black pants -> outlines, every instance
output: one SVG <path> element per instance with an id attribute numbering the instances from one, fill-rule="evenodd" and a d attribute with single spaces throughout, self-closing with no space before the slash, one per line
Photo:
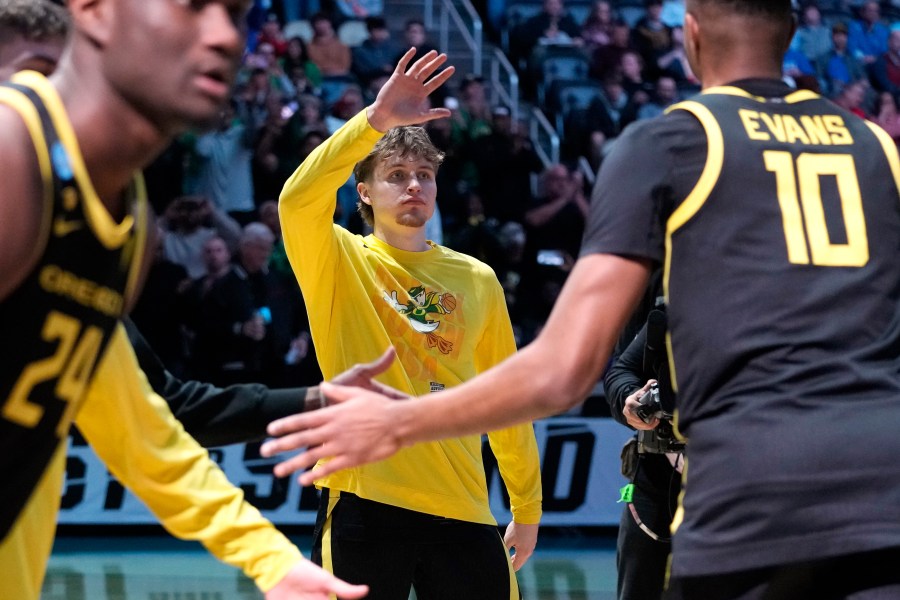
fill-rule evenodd
<path id="1" fill-rule="evenodd" d="M 346 581 L 370 586 L 369 600 L 407 600 L 412 586 L 419 600 L 515 600 L 519 598 L 518 588 L 507 550 L 496 527 L 433 516 L 363 499 L 351 494 L 323 489 L 314 535 L 312 560 Z"/>
<path id="2" fill-rule="evenodd" d="M 900 598 L 900 548 L 888 549 L 794 564 L 714 576 L 674 578 L 669 582 L 666 600 L 894 600 Z"/>
<path id="3" fill-rule="evenodd" d="M 617 600 L 659 600 L 663 591 L 669 554 L 671 550 L 670 529 L 681 487 L 681 476 L 671 465 L 664 454 L 644 454 L 639 457 L 637 470 L 635 475 L 632 506 L 625 507 L 621 518 L 617 542 Z M 657 540 L 641 529 L 632 511 L 636 513 L 643 525 L 661 539 Z"/>

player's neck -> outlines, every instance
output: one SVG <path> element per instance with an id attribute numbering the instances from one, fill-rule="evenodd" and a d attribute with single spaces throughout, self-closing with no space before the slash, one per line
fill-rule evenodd
<path id="1" fill-rule="evenodd" d="M 727 65 L 717 65 L 703 69 L 702 85 L 703 89 L 725 85 L 735 81 L 750 79 L 781 79 L 782 75 L 780 65 L 774 68 L 757 62 L 734 62 Z"/>
<path id="2" fill-rule="evenodd" d="M 122 191 L 130 182 L 136 172 L 143 168 L 169 144 L 171 137 L 162 131 L 106 86 L 101 78 L 61 68 L 51 79 L 59 93 L 76 136 L 86 168 L 98 195 L 111 209 Z"/>
<path id="3" fill-rule="evenodd" d="M 374 230 L 374 236 L 393 247 L 403 250 L 413 252 L 420 252 L 429 250 L 432 247 L 428 245 L 424 226 L 420 227 L 407 227 L 391 228 L 381 227 L 376 223 Z"/>

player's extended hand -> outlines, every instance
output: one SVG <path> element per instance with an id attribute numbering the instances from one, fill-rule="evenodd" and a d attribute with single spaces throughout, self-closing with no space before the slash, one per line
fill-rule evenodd
<path id="1" fill-rule="evenodd" d="M 276 465 L 273 472 L 280 478 L 310 468 L 323 458 L 331 458 L 314 471 L 306 471 L 297 479 L 301 485 L 310 485 L 316 479 L 326 476 L 339 470 L 385 459 L 399 450 L 402 441 L 394 434 L 399 412 L 408 401 L 392 399 L 384 395 L 358 387 L 346 387 L 322 382 L 319 390 L 331 401 L 339 404 L 318 410 L 290 416 L 270 423 L 267 432 L 276 439 L 264 443 L 260 450 L 263 456 L 272 456 L 281 452 L 307 447 L 307 450 Z"/>
<path id="2" fill-rule="evenodd" d="M 523 524 L 514 522 L 510 522 L 506 530 L 504 537 L 504 541 L 508 549 L 515 551 L 511 558 L 512 565 L 515 571 L 519 571 L 525 564 L 533 553 L 536 546 L 539 526 L 538 524 Z"/>
<path id="3" fill-rule="evenodd" d="M 447 55 L 430 51 L 410 66 L 409 63 L 415 54 L 416 48 L 410 48 L 400 59 L 393 73 L 378 93 L 374 102 L 367 109 L 367 117 L 370 125 L 378 131 L 385 132 L 395 126 L 420 124 L 435 119 L 449 117 L 452 112 L 443 107 L 431 108 L 427 101 L 429 95 L 444 84 L 456 69 L 451 65 L 436 75 L 433 74 L 447 61 Z"/>
<path id="4" fill-rule="evenodd" d="M 377 360 L 367 363 L 357 364 L 332 379 L 332 383 L 344 386 L 354 386 L 382 394 L 392 399 L 407 399 L 408 395 L 382 383 L 375 381 L 375 377 L 385 372 L 393 363 L 396 357 L 396 353 L 393 347 L 389 347 Z M 340 401 L 329 398 L 330 403 Z"/>
<path id="5" fill-rule="evenodd" d="M 308 560 L 304 559 L 297 564 L 271 589 L 265 595 L 265 600 L 327 600 L 333 595 L 343 599 L 354 599 L 366 597 L 368 591 L 368 586 L 362 585 L 351 585 L 339 579 Z"/>

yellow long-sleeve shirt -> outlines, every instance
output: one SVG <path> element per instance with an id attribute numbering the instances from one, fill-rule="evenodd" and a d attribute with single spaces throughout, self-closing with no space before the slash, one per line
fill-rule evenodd
<path id="1" fill-rule="evenodd" d="M 355 163 L 365 157 L 382 134 L 369 125 L 363 110 L 309 155 L 287 182 L 278 202 L 286 251 L 302 289 L 309 314 L 312 335 L 323 374 L 329 379 L 357 362 L 367 362 L 393 344 L 400 359 L 380 378 L 387 384 L 415 396 L 458 384 L 495 365 L 516 351 L 502 288 L 492 270 L 480 261 L 436 244 L 423 253 L 400 250 L 371 235 L 362 238 L 332 223 L 337 189 L 347 180 Z M 408 447 L 385 461 L 343 471 L 317 481 L 320 486 L 350 492 L 367 499 L 415 511 L 477 523 L 496 524 L 490 512 L 479 436 L 468 436 Z M 514 521 L 525 524 L 538 523 L 541 515 L 541 488 L 538 453 L 532 425 L 526 424 L 487 434 L 509 494 Z"/>

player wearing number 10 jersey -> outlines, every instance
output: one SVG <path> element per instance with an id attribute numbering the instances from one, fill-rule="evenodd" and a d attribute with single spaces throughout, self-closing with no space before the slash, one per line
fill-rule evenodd
<path id="1" fill-rule="evenodd" d="M 900 210 L 898 152 L 886 133 L 810 92 L 794 90 L 777 80 L 745 80 L 707 90 L 656 120 L 630 128 L 620 140 L 613 163 L 605 165 L 595 191 L 595 206 L 581 255 L 602 252 L 648 258 L 664 265 L 664 287 L 669 307 L 671 372 L 678 391 L 678 427 L 688 440 L 685 492 L 675 522 L 673 576 L 690 577 L 724 573 L 900 546 L 900 438 L 896 430 L 900 409 Z"/>

